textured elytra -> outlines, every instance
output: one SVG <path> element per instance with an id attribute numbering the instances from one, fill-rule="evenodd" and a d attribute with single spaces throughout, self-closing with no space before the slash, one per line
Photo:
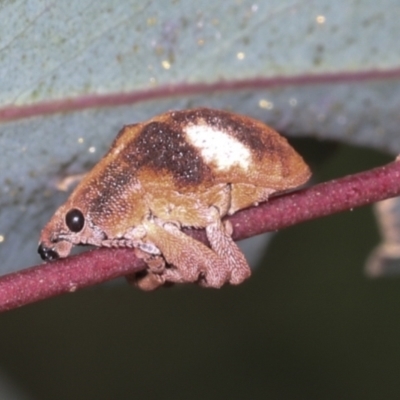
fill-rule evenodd
<path id="1" fill-rule="evenodd" d="M 72 245 L 89 243 L 98 246 L 134 247 L 149 265 L 148 272 L 133 279 L 143 289 L 151 289 L 170 282 L 197 282 L 204 286 L 219 287 L 226 283 L 239 284 L 251 274 L 246 261 L 231 237 L 231 226 L 220 223 L 223 216 L 266 200 L 271 194 L 287 190 L 303 184 L 311 173 L 303 160 L 282 136 L 262 123 L 247 117 L 222 111 L 202 108 L 193 110 L 168 112 L 145 122 L 123 127 L 106 155 L 81 182 L 64 205 L 60 207 L 42 232 L 40 244 L 41 254 L 64 257 L 68 255 Z M 72 209 L 80 210 L 86 219 L 81 232 L 70 232 L 65 222 L 65 215 Z M 205 228 L 211 249 L 180 232 L 182 227 Z"/>

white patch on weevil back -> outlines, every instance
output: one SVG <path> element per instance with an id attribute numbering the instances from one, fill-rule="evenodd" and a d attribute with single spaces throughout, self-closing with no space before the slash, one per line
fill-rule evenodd
<path id="1" fill-rule="evenodd" d="M 190 143 L 200 150 L 202 156 L 206 163 L 214 162 L 219 170 L 226 170 L 237 164 L 246 171 L 251 166 L 251 152 L 246 146 L 228 133 L 207 125 L 197 125 L 191 124 L 183 128 Z"/>

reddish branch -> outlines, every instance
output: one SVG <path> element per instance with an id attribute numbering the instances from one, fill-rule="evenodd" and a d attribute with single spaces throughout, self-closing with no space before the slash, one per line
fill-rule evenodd
<path id="1" fill-rule="evenodd" d="M 147 88 L 124 93 L 97 94 L 64 99 L 47 101 L 19 106 L 13 105 L 0 108 L 0 121 L 5 121 L 64 112 L 84 109 L 132 104 L 173 95 L 179 96 L 236 90 L 269 88 L 286 85 L 290 86 L 301 85 L 355 82 L 396 79 L 400 78 L 400 68 L 393 69 L 357 71 L 353 72 L 343 71 L 332 73 L 311 74 L 288 76 L 281 76 L 268 78 L 264 77 L 230 81 L 219 81 L 211 83 L 175 84 L 161 86 L 154 88 Z"/>
<path id="2" fill-rule="evenodd" d="M 325 183 L 300 191 L 274 198 L 260 206 L 241 211 L 229 218 L 234 228 L 234 239 L 241 239 L 265 232 L 277 230 L 297 223 L 357 207 L 395 196 L 400 195 L 400 162 L 396 161 L 385 166 Z M 97 249 L 79 255 L 37 266 L 15 273 L 0 277 L 0 311 L 8 310 L 43 299 L 102 282 L 142 270 L 145 266 L 142 261 L 135 258 L 131 249 Z M 200 240 L 205 241 L 204 231 L 186 231 Z"/>

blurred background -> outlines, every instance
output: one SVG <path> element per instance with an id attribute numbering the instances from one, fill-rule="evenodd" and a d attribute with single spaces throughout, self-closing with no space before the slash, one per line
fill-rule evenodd
<path id="1" fill-rule="evenodd" d="M 288 136 L 313 169 L 315 183 L 372 168 L 391 161 L 400 150 L 400 71 L 400 8 L 396 0 L 368 1 L 271 1 L 259 3 L 247 1 L 203 2 L 112 1 L 55 3 L 17 0 L 0 5 L 0 46 L 2 54 L 0 90 L 0 275 L 40 263 L 36 250 L 40 229 L 68 194 L 58 187 L 63 178 L 88 170 L 101 157 L 122 125 L 143 120 L 166 110 L 202 106 L 227 109 L 256 117 Z M 242 286 L 210 291 L 187 285 L 143 294 L 121 280 L 10 311 L 0 316 L 0 397 L 8 399 L 180 399 L 262 399 L 335 399 L 340 398 L 397 399 L 400 394 L 398 371 L 400 357 L 398 308 L 400 301 L 400 280 L 395 277 L 367 278 L 364 264 L 380 239 L 372 207 L 366 207 L 298 225 L 261 240 L 251 252 L 254 276 Z"/>

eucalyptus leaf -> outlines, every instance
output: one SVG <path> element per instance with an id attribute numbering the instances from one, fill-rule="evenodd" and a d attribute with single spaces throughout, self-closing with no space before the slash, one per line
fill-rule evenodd
<path id="1" fill-rule="evenodd" d="M 400 9 L 396 0 L 369 1 L 275 0 L 264 2 L 227 0 L 222 2 L 210 1 L 90 1 L 50 2 L 42 0 L 17 0 L 0 4 L 0 47 L 1 51 L 0 110 L 1 185 L 0 190 L 0 270 L 2 274 L 37 263 L 36 247 L 41 228 L 68 194 L 58 189 L 64 178 L 85 172 L 99 159 L 123 125 L 147 119 L 166 110 L 202 106 L 233 110 L 262 120 L 288 135 L 310 136 L 369 146 L 395 153 L 400 152 L 400 78 Z"/>

